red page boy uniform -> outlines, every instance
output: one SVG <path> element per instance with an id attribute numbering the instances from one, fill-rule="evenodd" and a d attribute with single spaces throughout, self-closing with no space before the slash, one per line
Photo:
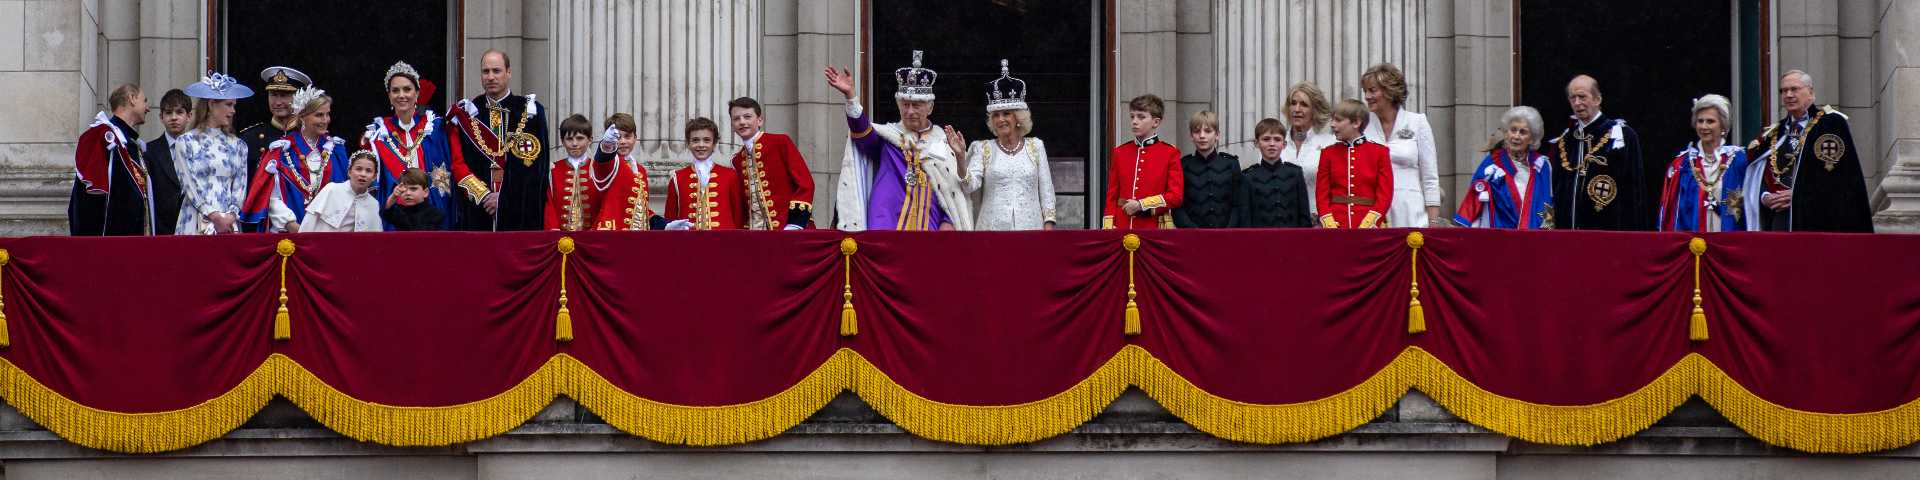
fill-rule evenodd
<path id="1" fill-rule="evenodd" d="M 748 148 L 737 153 L 731 164 L 739 168 L 737 178 L 733 182 L 749 204 L 743 205 L 748 215 L 739 219 L 741 227 L 756 230 L 780 230 L 788 227 L 811 228 L 812 201 L 814 194 L 813 180 L 805 160 L 790 137 L 780 134 L 761 132 L 747 142 Z"/>
<path id="2" fill-rule="evenodd" d="M 649 204 L 649 196 L 646 171 L 638 162 L 626 156 L 604 153 L 596 159 L 596 172 L 600 163 L 610 163 L 616 175 L 609 186 L 603 190 L 593 228 L 599 230 L 642 231 L 664 227 L 664 219 L 652 214 Z"/>
<path id="3" fill-rule="evenodd" d="M 569 158 L 552 163 L 544 223 L 546 230 L 583 231 L 592 228 L 605 192 L 619 176 L 619 165 L 609 161 L 595 161 L 592 155 L 576 159 Z"/>
<path id="4" fill-rule="evenodd" d="M 704 162 L 699 161 L 675 171 L 668 189 L 664 216 L 671 230 L 680 219 L 688 221 L 687 230 L 729 230 L 745 228 L 742 221 L 747 218 L 746 198 L 742 193 L 740 175 L 734 169 L 718 165 L 709 160 Z"/>
<path id="5" fill-rule="evenodd" d="M 1315 194 L 1321 226 L 1328 228 L 1386 228 L 1385 211 L 1392 203 L 1393 190 L 1393 175 L 1389 151 L 1385 146 L 1367 141 L 1363 136 L 1351 141 L 1333 144 L 1322 150 L 1317 174 Z"/>
<path id="6" fill-rule="evenodd" d="M 1113 150 L 1102 222 L 1102 229 L 1173 229 L 1172 210 L 1182 204 L 1184 175 L 1178 149 L 1160 141 L 1157 136 L 1120 145 Z M 1142 208 L 1137 214 L 1128 215 L 1122 206 L 1131 200 L 1139 201 Z"/>

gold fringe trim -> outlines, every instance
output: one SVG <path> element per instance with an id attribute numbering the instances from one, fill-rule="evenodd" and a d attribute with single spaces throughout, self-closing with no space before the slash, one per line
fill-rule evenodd
<path id="1" fill-rule="evenodd" d="M 1367 380 L 1338 394 L 1320 399 L 1290 404 L 1251 404 L 1219 397 L 1201 389 L 1138 347 L 1130 346 L 1121 353 L 1138 355 L 1141 368 L 1139 387 L 1158 403 L 1190 425 L 1213 436 L 1235 441 L 1264 444 L 1306 442 L 1345 433 L 1378 417 L 1400 399 L 1412 385 L 1412 376 L 1404 375 L 1400 366 L 1416 353 L 1406 350 Z"/>
<path id="2" fill-rule="evenodd" d="M 215 439 L 239 427 L 279 393 L 334 431 L 357 440 L 396 446 L 441 446 L 489 438 L 518 427 L 565 394 L 624 432 L 661 443 L 706 446 L 746 443 L 775 436 L 804 421 L 844 390 L 851 390 L 900 427 L 926 439 L 974 445 L 1003 445 L 1036 441 L 1069 432 L 1099 414 L 1129 386 L 1137 386 L 1178 417 L 1202 431 L 1224 439 L 1256 443 L 1306 442 L 1341 434 L 1376 418 L 1411 389 L 1418 389 L 1467 422 L 1529 442 L 1581 446 L 1611 442 L 1643 431 L 1696 393 L 1744 431 L 1769 444 L 1815 453 L 1859 453 L 1897 448 L 1920 441 L 1920 399 L 1883 411 L 1854 414 L 1829 414 L 1796 410 L 1759 399 L 1700 354 L 1688 354 L 1646 385 L 1623 397 L 1588 405 L 1544 405 L 1506 398 L 1472 384 L 1423 349 L 1410 347 L 1368 379 L 1336 395 L 1294 404 L 1251 404 L 1218 397 L 1189 382 L 1141 347 L 1128 345 L 1080 383 L 1047 398 L 1022 404 L 977 406 L 941 403 L 913 394 L 852 349 L 841 349 L 799 382 L 764 400 L 724 406 L 684 406 L 651 401 L 622 390 L 570 355 L 558 353 L 514 387 L 484 400 L 442 407 L 400 407 L 354 399 L 322 381 L 289 357 L 274 353 L 230 391 L 194 406 L 166 412 L 118 413 L 83 406 L 46 387 L 6 360 L 0 358 L 0 396 L 29 418 L 76 445 L 123 453 L 156 453 L 186 448 Z"/>
<path id="3" fill-rule="evenodd" d="M 1699 396 L 1743 431 L 1768 444 L 1814 453 L 1863 453 L 1900 448 L 1920 441 L 1920 399 L 1881 411 L 1847 414 L 1830 414 L 1793 409 L 1770 402 L 1752 393 L 1711 362 L 1702 360 L 1699 364 L 1700 387 Z"/>
<path id="4" fill-rule="evenodd" d="M 486 399 L 457 405 L 430 407 L 395 406 L 358 400 L 336 389 L 312 374 L 289 357 L 274 353 L 266 364 L 275 368 L 283 383 L 277 391 L 322 424 L 341 435 L 358 440 L 393 446 L 441 446 L 484 439 L 504 433 L 524 423 L 551 403 L 559 391 L 558 387 L 571 372 L 563 355 L 552 357 L 540 368 L 512 388 Z"/>
<path id="5" fill-rule="evenodd" d="M 181 449 L 216 439 L 241 426 L 268 403 L 278 386 L 277 376 L 282 372 L 272 363 L 264 363 L 226 393 L 188 408 L 163 412 L 141 413 L 121 413 L 91 408 L 69 399 L 42 384 L 5 359 L 0 359 L 0 397 L 28 418 L 70 442 L 84 447 L 122 453 L 156 453 Z"/>
<path id="6" fill-rule="evenodd" d="M 721 406 L 687 406 L 662 403 L 639 397 L 620 389 L 572 357 L 562 354 L 571 370 L 563 390 L 615 428 L 659 443 L 699 446 L 714 446 L 747 443 L 776 436 L 797 425 L 822 408 L 846 388 L 851 366 L 857 362 L 853 350 L 841 349 L 796 384 L 769 398 L 746 403 Z"/>
<path id="7" fill-rule="evenodd" d="M 852 301 L 853 295 L 851 284 L 851 257 L 858 251 L 857 242 L 851 237 L 845 237 L 839 244 L 839 249 L 843 256 L 843 308 L 839 326 L 839 335 L 845 337 L 853 336 L 858 334 L 858 326 L 857 313 Z"/>
<path id="8" fill-rule="evenodd" d="M 1595 404 L 1571 406 L 1546 405 L 1511 399 L 1488 391 L 1470 382 L 1427 352 L 1417 347 L 1409 347 L 1394 364 L 1406 374 L 1418 377 L 1414 386 L 1466 422 L 1516 438 L 1536 443 L 1589 446 L 1625 438 L 1649 427 L 1683 403 L 1694 394 L 1699 366 L 1707 361 L 1696 354 L 1689 354 L 1660 376 L 1628 395 Z"/>
<path id="9" fill-rule="evenodd" d="M 1141 244 L 1141 239 L 1135 234 L 1126 234 L 1122 240 L 1122 244 L 1127 253 L 1128 282 L 1127 299 L 1124 317 L 1123 334 L 1129 336 L 1135 336 L 1141 333 L 1140 311 L 1136 300 L 1137 296 L 1135 285 L 1135 255 Z"/>
<path id="10" fill-rule="evenodd" d="M 1130 385 L 1141 359 L 1149 356 L 1143 349 L 1129 345 L 1086 378 L 1064 391 L 1038 401 L 1011 405 L 976 406 L 942 403 L 924 398 L 895 383 L 885 373 L 852 350 L 841 350 L 851 361 L 852 390 L 879 413 L 914 435 L 933 440 L 972 445 L 1003 445 L 1033 442 L 1066 433 L 1090 420 L 1108 406 Z"/>

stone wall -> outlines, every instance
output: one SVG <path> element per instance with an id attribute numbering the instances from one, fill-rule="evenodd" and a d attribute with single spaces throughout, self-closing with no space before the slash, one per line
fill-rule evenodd
<path id="1" fill-rule="evenodd" d="M 1860 147 L 1877 158 L 1877 169 L 1869 168 L 1869 172 L 1879 172 L 1883 181 L 1867 183 L 1870 189 L 1874 187 L 1875 204 L 1883 209 L 1875 219 L 1877 231 L 1920 233 L 1920 104 L 1915 101 L 1920 98 L 1920 4 L 1904 0 L 1846 0 L 1841 8 L 1845 17 L 1863 25 L 1858 33 L 1871 33 L 1871 38 L 1849 42 L 1850 47 L 1871 45 L 1870 67 L 1857 83 L 1867 89 L 1873 110 L 1870 115 L 1877 125 L 1871 144 L 1856 137 Z M 1848 59 L 1861 54 L 1849 52 Z M 1856 136 L 1863 127 L 1855 126 Z"/>

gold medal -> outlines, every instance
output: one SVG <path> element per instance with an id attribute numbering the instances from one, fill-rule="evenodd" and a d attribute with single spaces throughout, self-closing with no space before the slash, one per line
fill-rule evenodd
<path id="1" fill-rule="evenodd" d="M 1844 141 L 1837 134 L 1825 134 L 1815 141 L 1815 157 L 1823 162 L 1826 171 L 1832 171 L 1836 168 L 1837 164 L 1844 156 L 1847 149 Z"/>
<path id="2" fill-rule="evenodd" d="M 542 146 L 538 138 L 529 133 L 517 132 L 508 137 L 508 141 L 511 152 L 514 156 L 522 160 L 524 166 L 530 166 L 542 150 Z"/>
<path id="3" fill-rule="evenodd" d="M 1592 202 L 1594 210 L 1598 212 L 1606 208 L 1610 203 L 1616 199 L 1618 194 L 1616 181 L 1609 175 L 1599 175 L 1591 179 L 1587 185 L 1586 192 Z"/>

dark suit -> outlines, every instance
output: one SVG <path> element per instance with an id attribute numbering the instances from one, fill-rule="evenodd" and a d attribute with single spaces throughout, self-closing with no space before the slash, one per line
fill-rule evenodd
<path id="1" fill-rule="evenodd" d="M 149 142 L 144 157 L 151 179 L 155 221 L 153 227 L 154 235 L 173 235 L 182 202 L 182 190 L 179 177 L 171 158 L 169 138 L 164 135 Z"/>

